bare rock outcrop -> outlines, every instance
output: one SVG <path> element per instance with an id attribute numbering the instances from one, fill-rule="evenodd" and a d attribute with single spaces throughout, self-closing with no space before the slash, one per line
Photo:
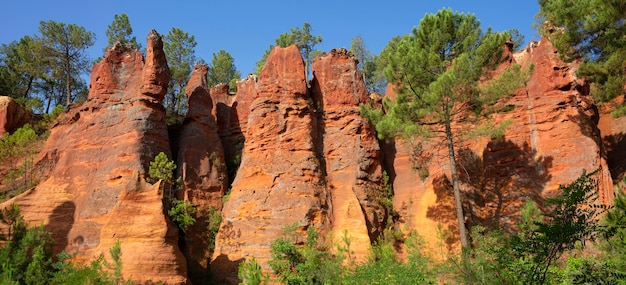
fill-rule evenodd
<path id="1" fill-rule="evenodd" d="M 626 157 L 626 116 L 614 117 L 612 114 L 615 109 L 624 103 L 624 95 L 617 98 L 600 106 L 599 111 L 600 112 L 598 126 L 601 131 L 602 139 L 607 155 L 607 163 L 610 170 L 613 181 L 617 184 L 621 184 L 620 188 L 624 191 L 625 187 L 624 180 L 626 173 L 626 160 L 623 158 Z"/>
<path id="2" fill-rule="evenodd" d="M 239 170 L 233 183 L 231 192 L 222 212 L 223 220 L 216 239 L 216 247 L 211 269 L 219 273 L 226 282 L 234 283 L 237 279 L 237 264 L 249 256 L 255 256 L 265 270 L 270 271 L 267 262 L 270 257 L 270 242 L 283 235 L 281 229 L 287 226 L 295 225 L 297 233 L 303 234 L 308 227 L 315 226 L 319 231 L 323 231 L 327 225 L 327 200 L 320 163 L 313 140 L 321 135 L 315 131 L 305 74 L 304 64 L 296 45 L 285 48 L 276 47 L 269 56 L 256 84 L 256 90 L 253 94 L 245 138 L 245 145 Z"/>
<path id="3" fill-rule="evenodd" d="M 85 103 L 70 106 L 69 110 L 59 116 L 41 153 L 41 161 L 49 161 L 52 165 L 50 176 L 34 188 L 0 205 L 4 207 L 11 203 L 19 204 L 25 219 L 35 225 L 43 222 L 46 230 L 51 231 L 56 244 L 55 251 L 65 250 L 70 253 L 76 253 L 76 260 L 88 261 L 103 253 L 107 257 L 110 247 L 119 241 L 121 245 L 124 278 L 132 279 L 139 283 L 162 281 L 166 284 L 183 284 L 187 282 L 185 260 L 178 247 L 178 233 L 176 227 L 164 214 L 163 196 L 158 185 L 151 185 L 144 182 L 149 162 L 160 152 L 169 153 L 169 141 L 162 100 L 169 82 L 169 73 L 160 36 L 152 30 L 148 37 L 145 64 L 140 51 L 117 44 L 107 51 L 106 55 L 92 70 L 89 98 Z"/>
<path id="4" fill-rule="evenodd" d="M 31 112 L 23 108 L 23 107 L 10 97 L 6 96 L 0 96 L 0 140 L 5 133 L 12 133 L 26 124 L 30 122 L 32 116 Z"/>
<path id="5" fill-rule="evenodd" d="M 323 153 L 328 189 L 332 202 L 332 243 L 341 244 L 345 233 L 350 239 L 355 261 L 363 261 L 368 257 L 370 246 L 379 236 L 387 221 L 387 214 L 379 201 L 385 194 L 381 188 L 382 171 L 380 150 L 373 125 L 360 115 L 359 104 L 369 102 L 369 95 L 361 74 L 358 70 L 357 62 L 346 49 L 332 49 L 330 53 L 319 56 L 312 63 L 313 80 L 311 84 L 312 92 L 320 118 L 320 130 L 319 147 Z"/>
<path id="6" fill-rule="evenodd" d="M 183 185 L 182 190 L 175 194 L 177 199 L 186 200 L 196 206 L 197 212 L 194 217 L 196 221 L 185 233 L 185 254 L 190 272 L 190 278 L 198 283 L 203 279 L 202 274 L 208 272 L 208 262 L 211 257 L 209 249 L 212 245 L 208 228 L 211 222 L 210 217 L 212 213 L 222 211 L 222 198 L 228 186 L 228 179 L 222 144 L 218 135 L 215 119 L 212 113 L 213 105 L 207 84 L 208 65 L 196 63 L 185 89 L 187 97 L 188 113 L 182 125 L 178 139 L 178 148 L 177 163 Z"/>

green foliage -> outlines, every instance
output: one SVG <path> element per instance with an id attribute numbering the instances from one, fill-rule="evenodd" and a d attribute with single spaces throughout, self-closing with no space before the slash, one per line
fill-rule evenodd
<path id="1" fill-rule="evenodd" d="M 312 225 L 307 228 L 307 240 L 304 245 L 299 246 L 295 244 L 294 233 L 291 238 L 281 237 L 271 243 L 271 259 L 269 263 L 272 269 L 279 277 L 284 284 L 331 284 L 336 283 L 341 273 L 340 269 L 341 259 L 335 257 L 328 252 L 328 247 L 318 241 L 318 234 Z"/>
<path id="2" fill-rule="evenodd" d="M 619 280 L 618 284 L 626 284 L 626 195 L 620 190 L 616 190 L 613 207 L 607 211 L 599 225 L 599 236 L 603 239 L 599 246 L 603 253 L 600 257 L 590 261 L 597 268 L 608 271 L 612 279 Z"/>
<path id="3" fill-rule="evenodd" d="M 563 57 L 567 60 L 573 60 L 580 59 L 584 60 L 577 73 L 591 83 L 592 96 L 598 102 L 605 102 L 623 93 L 626 82 L 626 71 L 623 60 L 626 56 L 625 34 L 626 30 L 624 23 L 626 16 L 623 12 L 626 8 L 626 1 L 622 0 L 613 1 L 591 0 L 574 1 L 560 0 L 539 0 L 540 9 L 538 19 L 543 35 L 551 39 Z"/>
<path id="4" fill-rule="evenodd" d="M 37 141 L 38 137 L 33 128 L 28 123 L 11 134 L 5 134 L 0 141 L 0 160 L 9 162 L 10 168 L 8 175 L 2 179 L 4 184 L 8 186 L 8 191 L 13 191 L 20 193 L 24 190 L 31 187 L 33 183 L 36 183 L 36 179 L 33 179 L 33 171 L 34 165 L 33 161 L 36 150 L 33 145 Z M 22 164 L 18 166 L 17 162 L 21 160 Z"/>
<path id="5" fill-rule="evenodd" d="M 170 121 L 174 118 L 178 118 L 184 115 L 185 108 L 185 95 L 184 90 L 192 70 L 193 65 L 195 62 L 195 48 L 197 44 L 193 35 L 190 35 L 182 30 L 174 27 L 169 32 L 167 35 L 163 36 L 163 47 L 171 74 L 170 85 L 164 103 L 167 110 Z"/>
<path id="6" fill-rule="evenodd" d="M 112 248 L 110 248 L 109 252 L 113 262 L 110 266 L 113 271 L 113 275 L 112 276 L 115 280 L 117 284 L 118 284 L 122 283 L 123 279 L 122 274 L 122 270 L 121 249 L 121 244 L 119 240 L 118 239 Z"/>
<path id="7" fill-rule="evenodd" d="M 386 171 L 383 171 L 382 176 L 381 192 L 380 190 L 378 199 L 380 203 L 385 209 L 388 214 L 392 214 L 393 210 L 393 186 L 390 181 L 390 179 Z"/>
<path id="8" fill-rule="evenodd" d="M 235 81 L 241 77 L 241 73 L 237 70 L 234 64 L 234 59 L 229 53 L 224 50 L 221 50 L 217 53 L 213 53 L 213 57 L 211 63 L 207 76 L 208 86 L 211 87 L 216 85 L 220 83 L 230 84 L 232 80 L 236 80 Z"/>
<path id="9" fill-rule="evenodd" d="M 174 161 L 169 159 L 167 155 L 163 152 L 160 152 L 149 165 L 148 174 L 146 181 L 153 184 L 161 180 L 160 188 L 170 201 L 172 201 L 174 192 L 178 191 L 177 187 L 181 182 L 181 178 L 174 179 L 174 172 L 177 167 Z"/>
<path id="10" fill-rule="evenodd" d="M 222 221 L 222 217 L 220 212 L 214 207 L 210 207 L 207 209 L 208 221 L 207 229 L 208 235 L 208 241 L 209 247 L 208 249 L 211 254 L 214 252 L 217 233 L 218 233 L 220 225 Z"/>
<path id="11" fill-rule="evenodd" d="M 251 257 L 251 258 L 240 263 L 238 269 L 238 278 L 242 281 L 238 284 L 247 285 L 254 285 L 267 284 L 268 276 L 262 272 L 262 268 L 261 267 L 255 258 L 256 257 Z"/>
<path id="12" fill-rule="evenodd" d="M 0 93 L 13 98 L 24 103 L 28 100 L 35 99 L 31 96 L 35 88 L 35 81 L 39 78 L 43 77 L 47 70 L 46 62 L 42 60 L 41 53 L 41 43 L 36 37 L 24 36 L 18 41 L 14 41 L 8 44 L 3 44 L 0 48 L 0 62 L 2 62 L 0 77 Z"/>
<path id="13" fill-rule="evenodd" d="M 362 106 L 363 115 L 373 122 L 380 137 L 391 138 L 398 134 L 408 138 L 418 135 L 426 137 L 431 136 L 431 125 L 440 125 L 443 129 L 449 156 L 451 176 L 455 199 L 456 212 L 461 243 L 464 248 L 468 245 L 465 229 L 464 218 L 455 158 L 455 145 L 462 137 L 463 129 L 452 129 L 452 123 L 461 120 L 467 121 L 471 119 L 460 114 L 474 114 L 475 122 L 479 122 L 479 117 L 488 113 L 484 109 L 489 109 L 505 95 L 511 94 L 511 90 L 520 86 L 514 84 L 500 85 L 484 90 L 478 87 L 479 80 L 493 70 L 502 58 L 503 46 L 507 38 L 507 33 L 495 33 L 490 30 L 483 32 L 480 27 L 480 22 L 472 15 L 456 13 L 449 9 L 443 9 L 434 14 L 426 14 L 410 35 L 393 39 L 381 54 L 384 62 L 384 73 L 389 82 L 396 86 L 396 101 L 385 100 L 384 104 L 386 111 L 384 115 L 368 106 Z M 510 76 L 520 73 L 519 67 L 510 70 Z M 505 74 L 509 80 L 509 70 Z M 514 79 L 513 83 L 523 81 Z"/>
<path id="14" fill-rule="evenodd" d="M 8 95 L 30 109 L 47 113 L 51 107 L 60 104 L 69 104 L 70 101 L 85 98 L 87 88 L 82 76 L 87 72 L 90 66 L 85 50 L 95 43 L 95 35 L 81 27 L 74 24 L 67 24 L 51 21 L 41 21 L 38 35 L 24 36 L 19 40 L 0 46 L 0 94 Z"/>
<path id="15" fill-rule="evenodd" d="M 172 220 L 181 230 L 186 231 L 188 227 L 193 225 L 196 221 L 193 215 L 198 212 L 193 204 L 184 200 L 172 199 L 171 206 L 168 212 L 169 215 Z"/>
<path id="16" fill-rule="evenodd" d="M 596 226 L 596 210 L 593 206 L 596 198 L 597 183 L 593 178 L 597 171 L 590 173 L 584 172 L 577 180 L 566 186 L 559 186 L 562 192 L 559 196 L 549 199 L 545 202 L 552 210 L 546 214 L 545 221 L 535 222 L 536 230 L 528 233 L 524 236 L 517 236 L 514 241 L 516 243 L 514 249 L 518 256 L 531 258 L 532 262 L 526 281 L 542 285 L 546 280 L 550 266 L 560 258 L 563 253 L 574 248 L 577 243 L 583 243 L 594 237 Z"/>
<path id="17" fill-rule="evenodd" d="M 433 262 L 420 251 L 423 244 L 422 239 L 414 232 L 407 237 L 405 242 L 407 257 L 407 262 L 401 261 L 396 257 L 393 243 L 389 243 L 382 238 L 373 246 L 371 255 L 367 262 L 359 265 L 353 270 L 349 271 L 341 280 L 341 284 L 436 284 L 436 279 L 434 274 L 429 268 L 429 264 Z"/>
<path id="18" fill-rule="evenodd" d="M 161 180 L 165 183 L 171 184 L 174 182 L 173 177 L 175 168 L 176 170 L 176 165 L 173 160 L 170 160 L 164 152 L 160 152 L 150 164 L 149 169 L 147 182 L 154 183 Z"/>
<path id="19" fill-rule="evenodd" d="M 106 35 L 108 39 L 108 44 L 104 49 L 105 53 L 107 49 L 111 47 L 117 42 L 121 43 L 121 44 L 130 46 L 134 48 L 141 49 L 141 45 L 137 43 L 136 37 L 132 36 L 133 32 L 128 16 L 125 12 L 119 15 L 115 13 L 113 22 L 108 26 L 106 31 Z"/>
<path id="20" fill-rule="evenodd" d="M 322 42 L 322 38 L 320 35 L 314 36 L 312 34 L 312 26 L 306 21 L 301 28 L 293 28 L 288 32 L 281 34 L 275 41 L 275 45 L 271 45 L 264 53 L 261 59 L 257 62 L 254 74 L 259 75 L 265 63 L 265 62 L 271 51 L 275 46 L 286 47 L 294 44 L 298 47 L 305 62 L 305 68 L 307 76 L 310 74 L 310 65 L 315 54 L 314 46 Z"/>
<path id="21" fill-rule="evenodd" d="M 52 21 L 41 21 L 39 29 L 41 36 L 38 40 L 41 41 L 41 45 L 43 49 L 43 55 L 56 65 L 61 66 L 61 73 L 64 77 L 65 88 L 67 96 L 66 99 L 66 106 L 69 106 L 73 99 L 72 94 L 73 84 L 78 83 L 83 86 L 85 85 L 80 76 L 83 72 L 87 72 L 90 66 L 90 63 L 85 53 L 86 49 L 94 44 L 96 37 L 94 33 L 86 30 L 85 28 L 74 24 L 67 24 L 56 22 Z"/>
<path id="22" fill-rule="evenodd" d="M 0 237 L 5 242 L 0 249 L 0 284 L 7 284 L 118 284 L 133 284 L 123 279 L 121 273 L 122 264 L 120 259 L 121 253 L 119 241 L 110 251 L 114 264 L 109 264 L 102 255 L 93 261 L 87 266 L 77 265 L 67 262 L 71 256 L 64 252 L 57 256 L 58 261 L 54 262 L 52 256 L 52 248 L 53 242 L 51 233 L 44 230 L 43 225 L 31 228 L 27 227 L 21 215 L 17 204 L 12 204 L 11 206 L 0 211 L 0 221 L 8 227 L 8 233 Z M 114 274 L 110 274 L 107 270 L 111 270 Z"/>
<path id="23" fill-rule="evenodd" d="M 544 202 L 549 210 L 544 216 L 535 203 L 528 199 L 521 210 L 521 220 L 517 225 L 517 233 L 505 232 L 498 229 L 488 230 L 480 226 L 473 227 L 471 233 L 473 247 L 465 249 L 460 257 L 450 258 L 451 267 L 455 274 L 459 283 L 500 284 L 556 284 L 566 277 L 574 284 L 585 284 L 576 282 L 598 276 L 608 276 L 612 274 L 604 270 L 605 266 L 592 260 L 584 260 L 577 258 L 570 258 L 564 272 L 558 268 L 562 256 L 593 238 L 596 227 L 596 207 L 594 202 L 597 185 L 593 178 L 596 173 L 583 173 L 577 180 L 568 185 L 560 187 L 561 194 Z"/>
<path id="24" fill-rule="evenodd" d="M 360 35 L 353 38 L 351 42 L 350 50 L 358 60 L 358 67 L 363 75 L 367 89 L 371 92 L 376 92 L 383 95 L 387 83 L 382 73 L 382 69 L 378 68 L 377 60 L 377 56 L 371 53 L 366 46 L 362 37 Z"/>
<path id="25" fill-rule="evenodd" d="M 525 42 L 525 38 L 523 34 L 518 31 L 520 30 L 516 29 L 512 29 L 508 31 L 508 32 L 510 40 L 513 44 L 513 52 L 518 51 L 524 46 L 522 46 Z"/>

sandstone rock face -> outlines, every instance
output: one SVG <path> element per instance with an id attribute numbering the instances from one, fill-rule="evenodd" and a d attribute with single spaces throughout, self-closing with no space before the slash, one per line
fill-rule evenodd
<path id="1" fill-rule="evenodd" d="M 229 171 L 228 175 L 230 183 L 234 180 L 236 172 L 239 166 L 245 140 L 244 133 L 247 128 L 247 121 L 250 110 L 250 106 L 252 99 L 256 93 L 256 76 L 251 75 L 246 78 L 237 82 L 238 89 L 236 95 L 231 95 L 228 91 L 228 85 L 224 84 L 219 84 L 211 88 L 211 96 L 216 103 L 213 109 L 217 121 L 218 133 L 223 145 L 226 164 Z"/>
<path id="2" fill-rule="evenodd" d="M 222 198 L 228 186 L 228 180 L 222 144 L 218 135 L 215 119 L 212 113 L 213 105 L 207 85 L 207 78 L 208 66 L 203 64 L 196 64 L 185 90 L 188 100 L 188 111 L 179 135 L 177 163 L 183 184 L 183 189 L 176 194 L 177 198 L 189 201 L 194 205 L 198 211 L 195 216 L 196 222 L 186 232 L 186 242 L 185 253 L 190 271 L 190 277 L 199 283 L 201 272 L 208 272 L 208 261 L 211 257 L 209 252 L 210 242 L 208 229 L 210 211 L 220 211 L 222 207 Z"/>
<path id="3" fill-rule="evenodd" d="M 379 201 L 383 193 L 380 186 L 382 177 L 381 154 L 374 127 L 360 115 L 359 104 L 369 102 L 369 93 L 358 69 L 356 60 L 344 49 L 333 49 L 328 53 L 316 58 L 312 64 L 313 80 L 311 86 L 315 102 L 319 105 L 317 111 L 321 116 L 320 120 L 321 138 L 319 138 L 323 150 L 327 183 L 332 202 L 332 243 L 341 245 L 343 235 L 347 234 L 351 241 L 351 248 L 357 261 L 364 261 L 368 256 L 371 243 L 376 240 L 384 226 L 386 214 Z"/>
<path id="4" fill-rule="evenodd" d="M 611 102 L 600 106 L 600 113 L 598 126 L 601 131 L 602 139 L 607 155 L 607 163 L 611 173 L 613 180 L 616 184 L 621 183 L 621 188 L 624 189 L 624 183 L 623 183 L 626 172 L 626 160 L 623 158 L 626 157 L 626 116 L 618 117 L 613 117 L 611 114 L 617 106 L 621 105 L 624 101 L 624 97 L 619 97 Z"/>
<path id="5" fill-rule="evenodd" d="M 0 140 L 5 133 L 11 133 L 20 128 L 31 120 L 31 113 L 23 108 L 16 102 L 11 98 L 7 96 L 0 96 Z"/>
<path id="6" fill-rule="evenodd" d="M 296 225 L 298 233 L 302 233 L 311 225 L 322 231 L 327 227 L 327 200 L 319 157 L 316 151 L 314 141 L 320 134 L 315 133 L 314 121 L 308 95 L 303 61 L 296 46 L 285 48 L 276 47 L 267 59 L 266 64 L 259 77 L 249 113 L 245 146 L 243 151 L 241 165 L 232 186 L 231 194 L 224 206 L 222 214 L 223 220 L 216 239 L 216 247 L 211 269 L 220 274 L 225 281 L 233 283 L 237 281 L 237 263 L 250 256 L 255 256 L 267 271 L 271 241 L 283 235 L 281 229 L 290 225 Z"/>
<path id="7" fill-rule="evenodd" d="M 119 240 L 121 244 L 124 277 L 131 278 L 139 283 L 162 281 L 167 284 L 183 284 L 187 282 L 185 259 L 177 246 L 178 232 L 175 225 L 166 218 L 162 198 L 158 185 L 151 185 L 144 182 L 149 162 L 161 151 L 169 154 L 169 142 L 162 99 L 167 87 L 169 74 L 160 36 L 153 30 L 148 37 L 146 64 L 142 60 L 141 52 L 118 45 L 108 50 L 102 61 L 93 67 L 88 100 L 82 104 L 73 106 L 59 117 L 41 153 L 41 160 L 49 160 L 53 165 L 49 177 L 34 188 L 0 206 L 4 207 L 10 203 L 19 204 L 25 219 L 34 224 L 44 223 L 46 229 L 52 232 L 56 243 L 56 252 L 63 250 L 77 254 L 75 259 L 87 261 L 103 253 L 107 256 L 109 248 Z"/>
<path id="8" fill-rule="evenodd" d="M 559 185 L 569 184 L 581 175 L 583 170 L 592 171 L 600 168 L 596 178 L 599 182 L 598 196 L 601 203 L 610 204 L 612 200 L 612 183 L 596 123 L 598 114 L 591 102 L 584 84 L 575 75 L 576 65 L 562 62 L 551 43 L 544 39 L 537 43 L 533 43 L 525 50 L 514 55 L 515 61 L 526 68 L 533 63 L 534 69 L 526 86 L 505 103 L 512 109 L 493 117 L 496 123 L 512 120 L 502 140 L 490 140 L 486 138 L 465 140 L 456 143 L 457 160 L 463 193 L 465 215 L 468 224 L 499 225 L 507 229 L 517 220 L 520 208 L 524 200 L 531 199 L 540 203 L 546 198 L 557 194 Z M 447 248 L 435 246 L 441 242 L 451 247 L 459 240 L 451 184 L 447 150 L 443 140 L 433 139 L 426 141 L 397 141 L 386 149 L 394 183 L 394 207 L 399 213 L 405 229 L 418 231 L 436 252 L 444 252 Z M 456 130 L 474 128 L 467 125 L 455 125 Z"/>

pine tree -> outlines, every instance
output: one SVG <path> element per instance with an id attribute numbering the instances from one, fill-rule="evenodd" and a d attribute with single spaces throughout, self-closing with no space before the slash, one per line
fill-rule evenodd
<path id="1" fill-rule="evenodd" d="M 108 40 L 108 44 L 104 49 L 105 53 L 107 49 L 113 46 L 116 42 L 120 42 L 122 44 L 129 45 L 137 49 L 141 49 L 141 45 L 137 43 L 136 37 L 132 36 L 133 32 L 128 16 L 126 13 L 119 14 L 121 15 L 116 14 L 112 23 L 107 27 L 106 33 Z"/>
<path id="2" fill-rule="evenodd" d="M 322 38 L 320 35 L 314 36 L 311 34 L 312 30 L 311 25 L 307 22 L 305 22 L 302 28 L 293 28 L 288 32 L 282 34 L 275 40 L 275 44 L 270 46 L 265 52 L 260 60 L 256 64 L 255 74 L 260 74 L 268 55 L 275 46 L 286 47 L 293 44 L 297 45 L 305 62 L 305 68 L 307 75 L 310 73 L 310 65 L 314 56 L 318 55 L 320 52 L 316 51 L 314 48 L 317 44 L 322 42 Z"/>
<path id="3" fill-rule="evenodd" d="M 626 84 L 626 70 L 624 62 L 626 55 L 626 12 L 626 0 L 607 1 L 601 0 L 583 0 L 579 1 L 559 0 L 540 0 L 539 24 L 543 35 L 549 38 L 566 60 L 584 60 L 578 71 L 578 75 L 583 76 L 591 85 L 591 94 L 596 102 L 606 102 L 624 93 Z M 614 113 L 614 115 L 626 115 L 626 104 Z"/>
<path id="4" fill-rule="evenodd" d="M 69 106 L 73 98 L 72 91 L 77 82 L 82 82 L 80 75 L 88 70 L 90 64 L 85 50 L 94 44 L 96 37 L 94 33 L 86 30 L 85 28 L 74 24 L 67 24 L 58 22 L 52 21 L 41 21 L 39 29 L 41 45 L 43 50 L 42 54 L 58 64 L 61 68 L 61 74 L 64 78 L 66 93 L 66 106 Z"/>
<path id="5" fill-rule="evenodd" d="M 386 63 L 384 76 L 396 87 L 397 99 L 393 102 L 387 102 L 387 115 L 363 105 L 362 113 L 375 123 L 379 136 L 389 139 L 397 134 L 405 136 L 421 135 L 428 137 L 434 133 L 442 134 L 447 147 L 461 243 L 463 248 L 468 247 L 455 154 L 455 145 L 461 137 L 453 127 L 453 123 L 457 121 L 472 108 L 471 114 L 483 114 L 491 110 L 490 106 L 517 85 L 512 84 L 507 88 L 479 88 L 478 81 L 486 72 L 494 68 L 501 58 L 504 45 L 507 38 L 505 33 L 483 32 L 478 21 L 474 15 L 456 13 L 447 8 L 434 14 L 427 14 L 409 36 L 394 38 L 380 55 Z M 511 69 L 512 73 L 520 69 Z M 518 82 L 514 80 L 509 83 Z"/>
<path id="6" fill-rule="evenodd" d="M 185 95 L 184 90 L 195 62 L 195 48 L 197 44 L 193 35 L 191 35 L 178 28 L 172 28 L 167 35 L 163 37 L 164 50 L 170 70 L 171 74 L 170 86 L 164 102 L 170 117 L 179 117 L 183 112 Z"/>
<path id="7" fill-rule="evenodd" d="M 241 74 L 236 68 L 234 64 L 234 59 L 229 53 L 224 50 L 220 50 L 217 54 L 213 52 L 213 58 L 211 63 L 211 67 L 207 74 L 207 82 L 210 87 L 214 86 L 220 83 L 224 83 L 229 84 L 232 80 L 236 80 L 240 78 Z"/>

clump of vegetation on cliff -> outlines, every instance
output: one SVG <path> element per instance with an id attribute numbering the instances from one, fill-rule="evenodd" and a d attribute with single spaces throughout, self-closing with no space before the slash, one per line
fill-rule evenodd
<path id="1" fill-rule="evenodd" d="M 105 285 L 112 284 L 134 284 L 130 281 L 126 280 L 122 277 L 121 246 L 118 241 L 110 250 L 110 261 L 102 254 L 88 264 L 74 264 L 68 260 L 73 256 L 63 251 L 54 259 L 52 253 L 53 243 L 52 234 L 44 229 L 44 225 L 29 227 L 21 215 L 17 204 L 13 204 L 7 208 L 0 211 L 0 220 L 5 230 L 0 235 L 0 239 L 3 244 L 0 248 L 0 284 L 100 284 Z"/>
<path id="2" fill-rule="evenodd" d="M 0 141 L 0 176 L 2 177 L 0 181 L 0 200 L 13 197 L 32 187 L 36 186 L 43 176 L 45 164 L 36 165 L 35 156 L 40 150 L 43 143 L 47 138 L 49 133 L 49 127 L 64 109 L 62 106 L 58 106 L 49 114 L 45 114 L 39 121 L 32 124 L 26 124 L 12 133 L 4 134 Z"/>

